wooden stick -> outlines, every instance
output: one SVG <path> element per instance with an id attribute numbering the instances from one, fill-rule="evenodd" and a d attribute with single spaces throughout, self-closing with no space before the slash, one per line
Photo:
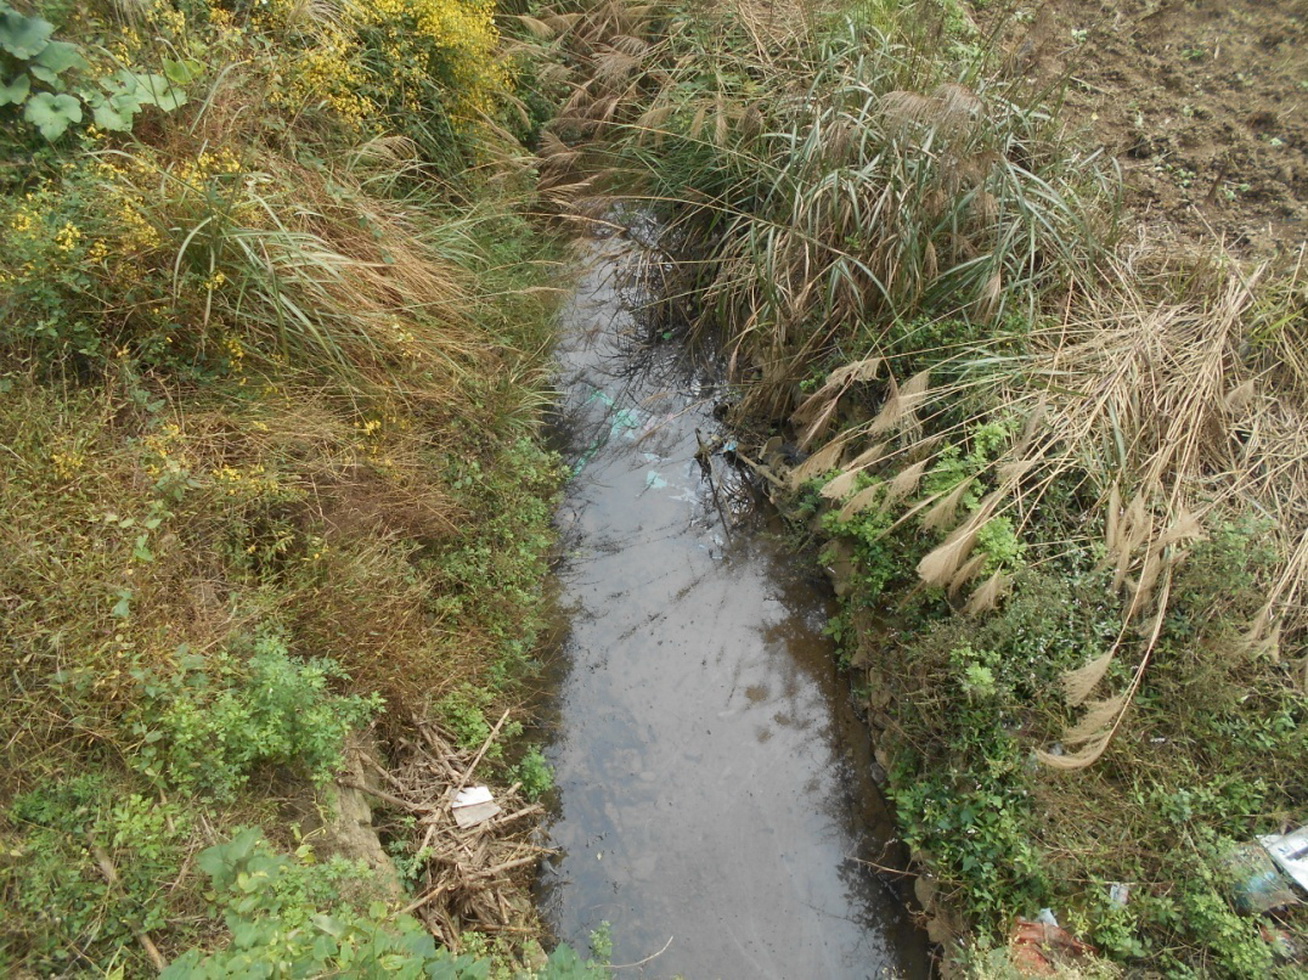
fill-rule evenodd
<path id="1" fill-rule="evenodd" d="M 98 845 L 92 843 L 91 849 L 100 869 L 107 879 L 112 890 L 120 897 L 124 895 L 120 879 L 109 855 Z M 146 931 L 133 928 L 132 931 L 156 970 L 162 972 L 168 964 Z"/>
<path id="2" fill-rule="evenodd" d="M 511 814 L 495 817 L 489 823 L 497 828 L 501 827 L 527 816 L 544 812 L 544 807 L 539 804 L 532 804 L 524 808 Z"/>
<path id="3" fill-rule="evenodd" d="M 770 467 L 751 459 L 737 450 L 735 454 L 737 458 L 748 466 L 757 474 L 765 479 L 779 489 L 788 492 L 790 488 L 786 483 L 775 475 Z"/>
<path id="4" fill-rule="evenodd" d="M 506 708 L 501 717 L 489 734 L 481 747 L 461 778 L 455 785 L 449 795 L 452 801 L 466 785 L 481 760 L 510 714 L 510 710 Z"/>
<path id="5" fill-rule="evenodd" d="M 536 852 L 520 858 L 502 863 L 493 867 L 471 873 L 468 878 L 490 878 L 503 872 L 535 862 L 540 858 L 542 852 Z"/>
<path id="6" fill-rule="evenodd" d="M 664 947 L 657 952 L 638 961 L 629 964 L 611 965 L 607 968 L 613 970 L 633 968 L 645 965 L 664 953 L 670 946 L 675 936 L 670 936 Z"/>
<path id="7" fill-rule="evenodd" d="M 402 790 L 407 788 L 395 775 L 385 768 L 375 759 L 371 755 L 359 750 L 359 756 L 365 761 L 386 781 L 395 788 Z"/>
<path id="8" fill-rule="evenodd" d="M 428 827 L 421 845 L 418 852 L 420 854 L 429 847 L 437 829 L 437 824 L 434 820 Z"/>
<path id="9" fill-rule="evenodd" d="M 453 748 L 442 738 L 432 730 L 431 722 L 419 721 L 418 726 L 423 737 L 437 754 L 427 756 L 431 761 L 442 768 L 451 779 L 457 778 L 458 772 L 448 761 L 448 757 L 454 754 Z"/>
<path id="10" fill-rule="evenodd" d="M 448 885 L 442 884 L 433 889 L 395 914 L 397 916 L 403 916 L 413 912 L 437 898 L 448 889 Z"/>
<path id="11" fill-rule="evenodd" d="M 868 866 L 880 872 L 905 877 L 918 877 L 918 873 L 910 870 L 902 870 L 889 867 L 870 860 L 854 857 L 851 859 L 858 863 Z"/>
<path id="12" fill-rule="evenodd" d="M 337 779 L 339 785 L 360 791 L 400 808 L 419 813 L 428 813 L 432 811 L 431 807 L 415 804 L 388 793 L 379 789 L 371 788 L 348 779 Z"/>

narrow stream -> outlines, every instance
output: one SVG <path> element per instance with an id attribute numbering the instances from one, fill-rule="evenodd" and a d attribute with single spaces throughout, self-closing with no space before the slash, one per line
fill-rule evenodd
<path id="1" fill-rule="evenodd" d="M 712 456 L 712 484 L 696 457 L 698 428 L 707 441 L 723 434 L 712 416 L 716 391 L 712 365 L 692 365 L 680 343 L 655 343 L 631 311 L 640 299 L 631 269 L 653 253 L 635 242 L 651 228 L 592 241 L 584 275 L 564 318 L 560 357 L 566 402 L 561 436 L 576 474 L 558 517 L 567 551 L 561 586 L 571 625 L 562 645 L 551 752 L 561 803 L 549 834 L 561 854 L 542 871 L 542 905 L 558 936 L 582 950 L 603 920 L 611 923 L 615 965 L 649 960 L 626 975 L 697 979 L 927 977 L 925 942 L 887 886 L 859 858 L 876 860 L 891 830 L 872 778 L 871 750 L 835 668 L 831 642 L 820 633 L 831 610 L 822 589 L 773 535 L 768 514 L 722 455 Z"/>

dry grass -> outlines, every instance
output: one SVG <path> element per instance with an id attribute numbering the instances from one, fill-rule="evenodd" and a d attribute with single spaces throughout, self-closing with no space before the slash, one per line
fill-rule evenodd
<path id="1" fill-rule="evenodd" d="M 1084 546 L 1099 547 L 1129 598 L 1121 633 L 1113 652 L 1067 678 L 1068 704 L 1087 702 L 1087 713 L 1062 741 L 1083 746 L 1074 754 L 1041 757 L 1059 768 L 1083 767 L 1098 758 L 1120 726 L 1141 682 L 1169 607 L 1172 574 L 1208 525 L 1251 510 L 1273 519 L 1284 568 L 1260 616 L 1245 625 L 1251 649 L 1303 631 L 1308 622 L 1303 603 L 1308 477 L 1301 450 L 1305 424 L 1303 392 L 1294 376 L 1253 339 L 1276 336 L 1278 345 L 1290 345 L 1288 309 L 1267 296 L 1294 297 L 1300 264 L 1274 278 L 1269 269 L 1244 270 L 1232 259 L 1210 254 L 1184 259 L 1144 243 L 1114 259 L 1098 289 L 1067 308 L 1061 320 L 1030 335 L 1022 356 L 980 359 L 967 379 L 928 389 L 921 376 L 903 387 L 891 384 L 878 416 L 841 432 L 791 475 L 798 483 L 836 468 L 823 493 L 842 502 L 845 518 L 871 505 L 898 512 L 896 526 L 914 520 L 946 536 L 917 566 L 926 584 L 959 590 L 981 567 L 973 558 L 979 532 L 995 516 L 1008 515 L 1031 536 L 1048 532 L 1032 522 L 1050 519 L 1041 506 L 1051 489 L 1077 483 L 1094 506 L 1080 518 Z M 976 478 L 988 490 L 970 510 L 958 506 L 974 480 L 900 504 L 945 444 L 964 438 L 969 429 L 992 415 L 994 405 L 1011 423 L 1010 441 Z M 1130 684 L 1096 702 L 1086 701 L 1116 655 L 1134 663 Z M 973 592 L 970 613 L 995 607 L 1001 582 L 994 576 Z M 897 473 L 893 481 L 848 497 L 856 473 Z M 982 405 L 981 413 L 941 428 L 940 421 L 963 398 Z M 959 354 L 952 366 L 967 366 L 968 358 Z M 807 425 L 811 410 L 794 419 Z"/>
<path id="2" fill-rule="evenodd" d="M 12 457 L 0 486 L 8 561 L 0 574 L 11 642 L 22 654 L 6 677 L 6 695 L 16 727 L 8 733 L 8 791 L 43 775 L 42 755 L 103 727 L 105 736 L 117 728 L 112 715 L 139 694 L 131 669 L 169 669 L 182 644 L 202 654 L 272 621 L 295 626 L 307 655 L 333 654 L 353 671 L 360 688 L 383 687 L 396 704 L 420 703 L 426 692 L 416 677 L 448 666 L 428 616 L 426 591 L 412 576 L 411 552 L 423 542 L 433 547 L 456 540 L 462 511 L 441 480 L 443 456 L 422 443 L 436 432 L 387 424 L 370 433 L 360 429 L 355 412 L 312 391 L 289 389 L 280 397 L 182 407 L 160 419 L 132 414 L 122 392 L 112 389 L 68 399 L 35 385 L 20 385 L 0 427 L 0 440 Z M 55 675 L 87 678 L 94 690 L 72 722 L 60 704 L 70 693 L 49 681 Z M 114 614 L 117 597 L 130 593 L 130 613 Z"/>
<path id="3" fill-rule="evenodd" d="M 561 207 L 604 190 L 625 198 L 640 197 L 674 221 L 668 236 L 705 331 L 723 330 L 737 381 L 745 382 L 746 408 L 776 417 L 793 408 L 792 389 L 820 363 L 884 352 L 876 325 L 926 314 L 994 323 L 1012 314 L 1031 317 L 1048 298 L 1085 286 L 1115 233 L 1114 174 L 1106 161 L 1073 151 L 1035 92 L 985 73 L 985 51 L 956 71 L 918 46 L 944 41 L 914 19 L 924 17 L 939 32 L 938 13 L 878 6 L 854 13 L 831 13 L 813 5 L 791 5 L 776 15 L 732 6 L 686 16 L 664 13 L 667 35 L 657 43 L 629 44 L 638 28 L 611 13 L 561 25 L 581 67 L 571 98 L 541 142 L 543 182 Z"/>

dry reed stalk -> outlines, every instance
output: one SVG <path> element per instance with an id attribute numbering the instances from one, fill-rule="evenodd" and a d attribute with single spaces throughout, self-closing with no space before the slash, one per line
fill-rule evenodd
<path id="1" fill-rule="evenodd" d="M 1308 571 L 1308 471 L 1301 448 L 1308 431 L 1300 390 L 1271 387 L 1244 356 L 1262 268 L 1246 276 L 1232 263 L 1220 264 L 1221 276 L 1180 291 L 1138 278 L 1142 256 L 1128 253 L 1108 267 L 1106 287 L 1068 307 L 1060 323 L 1030 337 L 1029 353 L 991 374 L 989 402 L 1029 418 L 1022 432 L 982 473 L 943 492 L 908 502 L 894 527 L 911 518 L 948 536 L 918 567 L 923 582 L 956 590 L 980 568 L 970 554 L 979 529 L 995 515 L 1034 513 L 1043 494 L 1066 478 L 1097 481 L 1107 559 L 1118 585 L 1129 587 L 1122 634 L 1110 652 L 1064 677 L 1068 705 L 1083 705 L 1115 659 L 1129 651 L 1128 632 L 1143 622 L 1145 636 L 1128 687 L 1092 703 L 1064 740 L 1078 751 L 1041 759 L 1064 770 L 1088 765 L 1100 757 L 1121 725 L 1143 677 L 1171 599 L 1173 572 L 1191 544 L 1204 537 L 1206 521 L 1253 507 L 1276 518 L 1286 557 L 1263 612 L 1249 627 L 1247 641 L 1251 646 L 1308 626 L 1301 598 Z M 891 509 L 918 484 L 936 442 L 900 440 L 889 452 L 883 442 L 860 454 L 860 443 L 902 429 L 906 416 L 933 418 L 933 406 L 959 397 L 959 385 L 922 392 L 921 402 L 907 406 L 892 379 L 880 411 L 872 422 L 840 434 L 840 456 L 853 457 L 827 486 L 845 518 L 875 503 Z M 899 476 L 848 499 L 853 474 L 896 468 Z M 970 598 L 968 612 L 981 612 L 997 603 L 1003 580 L 994 576 Z M 977 478 L 993 489 L 965 513 L 959 513 Z M 978 417 L 946 431 L 962 434 Z M 1145 298 L 1171 292 L 1166 302 Z"/>

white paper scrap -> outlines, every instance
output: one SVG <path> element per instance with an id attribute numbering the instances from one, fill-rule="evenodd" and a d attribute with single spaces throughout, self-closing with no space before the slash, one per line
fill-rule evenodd
<path id="1" fill-rule="evenodd" d="M 476 786 L 464 789 L 459 792 L 451 805 L 456 808 L 471 806 L 490 802 L 494 799 L 489 788 L 485 786 Z"/>
<path id="2" fill-rule="evenodd" d="M 458 826 L 463 829 L 475 826 L 489 820 L 503 811 L 494 801 L 491 792 L 487 786 L 468 787 L 459 792 L 452 804 L 452 812 Z"/>

